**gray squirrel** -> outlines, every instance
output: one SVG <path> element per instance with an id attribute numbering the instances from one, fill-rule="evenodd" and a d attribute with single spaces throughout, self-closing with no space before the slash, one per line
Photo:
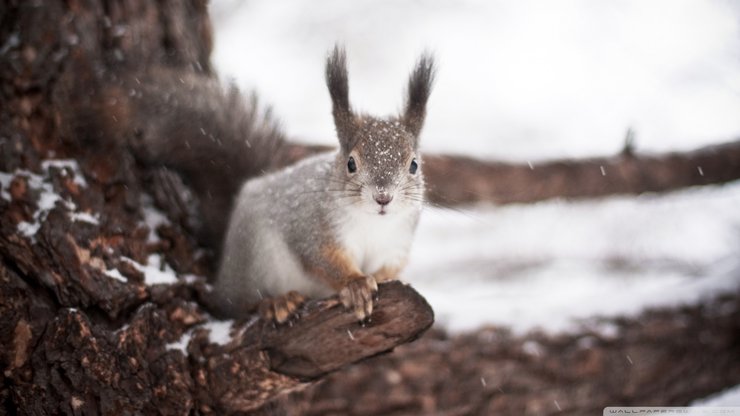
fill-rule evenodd
<path id="1" fill-rule="evenodd" d="M 249 180 L 242 186 L 231 214 L 224 241 L 220 269 L 214 284 L 214 293 L 223 313 L 237 317 L 259 302 L 261 314 L 280 322 L 286 321 L 303 301 L 303 295 L 320 298 L 337 292 L 341 301 L 360 321 L 371 315 L 377 283 L 396 278 L 405 265 L 423 202 L 424 183 L 418 145 L 434 74 L 433 58 L 426 54 L 420 58 L 409 79 L 405 107 L 401 115 L 384 119 L 354 113 L 349 102 L 345 51 L 336 46 L 326 62 L 326 81 L 332 101 L 334 123 L 340 146 L 337 151 L 316 155 L 276 172 Z"/>
<path id="2" fill-rule="evenodd" d="M 268 111 L 260 111 L 254 96 L 249 102 L 234 88 L 224 89 L 216 78 L 160 66 L 135 75 L 108 74 L 95 86 L 62 93 L 92 90 L 92 95 L 70 101 L 80 106 L 69 106 L 67 115 L 69 134 L 91 144 L 116 143 L 129 147 L 138 161 L 157 170 L 174 171 L 194 191 L 199 223 L 192 230 L 202 244 L 221 252 L 221 262 L 210 299 L 204 299 L 216 313 L 239 318 L 258 305 L 262 315 L 284 323 L 303 301 L 303 295 L 314 297 L 339 293 L 342 303 L 353 310 L 359 320 L 372 314 L 372 298 L 379 282 L 396 278 L 406 261 L 423 202 L 424 184 L 418 145 L 434 74 L 433 57 L 422 54 L 408 81 L 405 109 L 399 116 L 383 119 L 354 113 L 349 102 L 345 51 L 336 46 L 326 62 L 326 80 L 332 101 L 333 117 L 340 146 L 338 151 L 313 156 L 281 169 L 295 155 Z"/>

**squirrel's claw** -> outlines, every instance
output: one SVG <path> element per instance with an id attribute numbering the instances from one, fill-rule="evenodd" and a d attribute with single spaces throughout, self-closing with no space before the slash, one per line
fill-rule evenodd
<path id="1" fill-rule="evenodd" d="M 339 297 L 343 305 L 348 309 L 352 310 L 359 321 L 366 319 L 372 314 L 373 308 L 373 295 L 377 292 L 378 288 L 377 283 L 373 276 L 358 276 L 351 279 L 339 292 Z"/>
<path id="2" fill-rule="evenodd" d="M 263 319 L 272 321 L 278 324 L 282 324 L 288 321 L 291 316 L 295 315 L 297 310 L 305 301 L 305 297 L 295 291 L 291 291 L 284 295 L 264 299 L 260 302 L 258 310 L 260 315 Z"/>

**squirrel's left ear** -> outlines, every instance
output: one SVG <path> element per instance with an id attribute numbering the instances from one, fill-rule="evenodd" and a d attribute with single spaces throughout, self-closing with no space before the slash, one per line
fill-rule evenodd
<path id="1" fill-rule="evenodd" d="M 435 69 L 433 56 L 426 51 L 420 58 L 411 74 L 408 82 L 406 102 L 404 113 L 401 119 L 406 128 L 416 139 L 414 147 L 418 146 L 418 137 L 422 129 L 426 113 L 426 105 L 431 91 L 432 85 L 435 75 Z"/>
<path id="2" fill-rule="evenodd" d="M 354 146 L 354 141 L 355 118 L 349 102 L 348 88 L 348 78 L 346 66 L 346 54 L 344 48 L 336 45 L 327 59 L 325 73 L 326 81 L 330 94 L 332 102 L 332 111 L 337 134 L 342 150 L 349 153 Z"/>

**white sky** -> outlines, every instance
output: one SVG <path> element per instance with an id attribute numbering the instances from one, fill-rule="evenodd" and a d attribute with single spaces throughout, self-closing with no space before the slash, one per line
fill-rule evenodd
<path id="1" fill-rule="evenodd" d="M 335 41 L 345 44 L 348 51 L 351 98 L 356 108 L 381 115 L 399 110 L 406 78 L 419 53 L 426 48 L 435 52 L 439 65 L 438 81 L 431 98 L 422 146 L 429 151 L 448 151 L 490 157 L 528 160 L 559 156 L 576 156 L 613 153 L 621 147 L 627 127 L 636 129 L 638 148 L 649 150 L 682 149 L 740 138 L 740 8 L 730 0 L 635 0 L 600 2 L 585 0 L 552 1 L 452 0 L 327 0 L 319 2 L 306 0 L 262 1 L 215 0 L 212 7 L 216 33 L 214 61 L 219 71 L 245 88 L 255 88 L 263 99 L 273 106 L 290 136 L 311 142 L 334 143 L 329 99 L 323 82 L 323 60 Z"/>

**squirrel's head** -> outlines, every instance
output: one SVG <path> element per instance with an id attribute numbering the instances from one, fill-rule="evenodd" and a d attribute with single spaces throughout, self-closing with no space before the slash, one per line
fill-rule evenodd
<path id="1" fill-rule="evenodd" d="M 400 115 L 384 119 L 354 113 L 349 102 L 345 51 L 336 45 L 326 63 L 326 81 L 332 100 L 333 116 L 340 147 L 335 166 L 336 179 L 341 183 L 347 199 L 362 203 L 372 212 L 382 214 L 395 211 L 399 208 L 421 207 L 424 191 L 421 158 L 418 152 L 419 137 L 426 114 L 426 105 L 431 89 L 435 70 L 432 56 L 428 54 L 423 54 L 409 77 L 404 109 Z"/>

